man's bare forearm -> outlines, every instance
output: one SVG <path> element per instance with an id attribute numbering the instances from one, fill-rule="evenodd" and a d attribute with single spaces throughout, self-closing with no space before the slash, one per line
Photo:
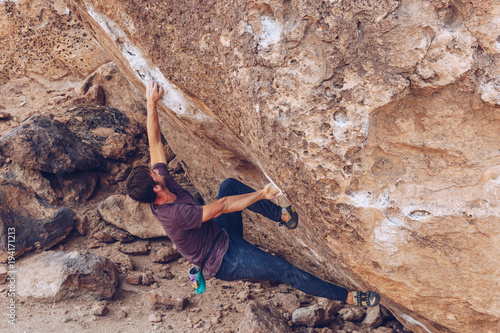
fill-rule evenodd
<path id="1" fill-rule="evenodd" d="M 148 101 L 147 106 L 147 132 L 149 145 L 156 143 L 161 142 L 161 132 L 158 118 L 157 107 L 156 102 Z"/>
<path id="2" fill-rule="evenodd" d="M 224 209 L 222 214 L 240 211 L 246 208 L 256 202 L 260 200 L 264 199 L 263 189 L 255 192 L 244 194 L 225 197 L 220 199 L 222 202 Z"/>
<path id="3" fill-rule="evenodd" d="M 156 163 L 161 162 L 166 163 L 166 157 L 163 145 L 161 139 L 161 131 L 159 121 L 158 119 L 157 104 L 164 90 L 155 82 L 147 83 L 147 90 L 146 94 L 147 100 L 147 127 L 148 141 L 150 149 L 151 164 L 153 165 Z"/>
<path id="4" fill-rule="evenodd" d="M 203 206 L 203 211 L 202 222 L 204 222 L 224 214 L 243 210 L 254 203 L 260 200 L 265 199 L 271 200 L 275 198 L 279 195 L 279 190 L 270 184 L 268 184 L 264 189 L 249 193 L 225 197 L 218 200 L 210 204 Z"/>

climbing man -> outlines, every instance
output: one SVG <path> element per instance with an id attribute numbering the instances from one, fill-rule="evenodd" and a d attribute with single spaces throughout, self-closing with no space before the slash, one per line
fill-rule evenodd
<path id="1" fill-rule="evenodd" d="M 290 207 L 283 208 L 270 201 L 279 195 L 279 190 L 270 183 L 258 192 L 235 179 L 226 179 L 220 186 L 217 200 L 209 204 L 199 205 L 192 196 L 177 183 L 167 171 L 166 156 L 161 139 L 161 132 L 157 112 L 157 104 L 164 90 L 155 82 L 147 84 L 147 130 L 150 152 L 151 168 L 144 166 L 134 168 L 127 180 L 127 193 L 134 200 L 149 204 L 153 215 L 160 221 L 168 236 L 176 246 L 182 256 L 190 262 L 200 267 L 205 279 L 216 278 L 227 281 L 250 279 L 282 282 L 311 295 L 341 301 L 360 306 L 376 306 L 380 300 L 379 295 L 373 291 L 363 292 L 357 291 L 351 292 L 341 287 L 332 284 L 297 268 L 286 261 L 263 251 L 246 241 L 243 237 L 242 209 L 247 208 L 285 226 L 290 229 L 296 229 L 298 222 L 298 214 Z"/>

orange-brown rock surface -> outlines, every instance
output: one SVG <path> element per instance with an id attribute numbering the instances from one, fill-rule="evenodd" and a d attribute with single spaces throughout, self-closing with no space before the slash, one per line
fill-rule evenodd
<path id="1" fill-rule="evenodd" d="M 45 93 L 41 98 L 54 107 L 65 102 L 65 89 L 77 87 L 82 80 L 111 59 L 114 63 L 98 69 L 94 84 L 106 84 L 104 72 L 117 69 L 143 94 L 145 81 L 158 80 L 166 91 L 161 104 L 163 133 L 206 201 L 214 198 L 219 183 L 228 176 L 235 177 L 257 187 L 272 180 L 284 194 L 283 202 L 293 203 L 301 217 L 300 227 L 293 232 L 250 216 L 249 238 L 305 269 L 348 288 L 373 289 L 382 294 L 383 302 L 406 326 L 417 332 L 495 332 L 500 325 L 499 258 L 500 118 L 500 4 L 494 0 L 464 2 L 447 0 L 321 1 L 215 1 L 65 0 L 67 9 L 61 1 L 7 2 L 1 4 L 1 90 L 9 99 L 0 103 L 15 119 L 22 108 L 39 102 L 36 88 Z M 74 28 L 58 41 L 44 39 L 43 30 L 63 22 Z M 25 48 L 41 54 L 31 62 L 26 60 Z M 84 98 L 89 98 L 88 90 L 85 84 L 78 86 Z M 119 105 L 119 94 L 104 97 Z M 13 19 L 21 10 L 26 13 L 26 20 Z M 31 41 L 24 46 L 19 39 Z"/>

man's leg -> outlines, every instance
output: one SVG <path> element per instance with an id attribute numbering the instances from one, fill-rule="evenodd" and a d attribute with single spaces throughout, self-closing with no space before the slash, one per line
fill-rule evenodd
<path id="1" fill-rule="evenodd" d="M 281 207 L 268 200 L 261 200 L 247 207 L 252 211 L 262 215 L 276 222 L 281 222 Z M 237 195 L 255 192 L 255 190 L 239 181 L 232 178 L 227 178 L 220 186 L 218 194 L 218 199 L 228 196 Z M 243 234 L 243 229 L 241 212 L 234 212 L 232 213 L 224 214 L 216 218 L 215 221 L 229 232 L 234 232 L 242 236 Z"/>
<path id="2" fill-rule="evenodd" d="M 229 281 L 243 279 L 252 279 L 268 281 L 279 281 L 287 284 L 310 295 L 327 298 L 333 300 L 346 301 L 348 296 L 347 290 L 322 280 L 308 273 L 301 270 L 284 260 L 263 251 L 248 242 L 238 235 L 230 233 L 230 246 L 224 257 L 221 267 L 215 277 L 219 279 Z"/>

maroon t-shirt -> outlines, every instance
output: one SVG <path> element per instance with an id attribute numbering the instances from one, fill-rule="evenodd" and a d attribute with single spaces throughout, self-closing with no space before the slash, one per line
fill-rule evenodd
<path id="1" fill-rule="evenodd" d="M 161 223 L 167 235 L 173 242 L 182 256 L 195 265 L 200 266 L 210 250 L 213 242 L 217 235 L 222 232 L 213 248 L 209 258 L 207 259 L 203 268 L 203 273 L 206 279 L 209 279 L 215 275 L 220 267 L 224 256 L 229 246 L 229 237 L 225 229 L 220 228 L 213 219 L 202 223 L 202 216 L 203 208 L 196 200 L 171 177 L 164 163 L 157 163 L 153 166 L 153 170 L 158 170 L 159 174 L 164 176 L 168 190 L 178 196 L 175 202 L 158 205 L 151 204 L 150 206 L 153 214 Z"/>

